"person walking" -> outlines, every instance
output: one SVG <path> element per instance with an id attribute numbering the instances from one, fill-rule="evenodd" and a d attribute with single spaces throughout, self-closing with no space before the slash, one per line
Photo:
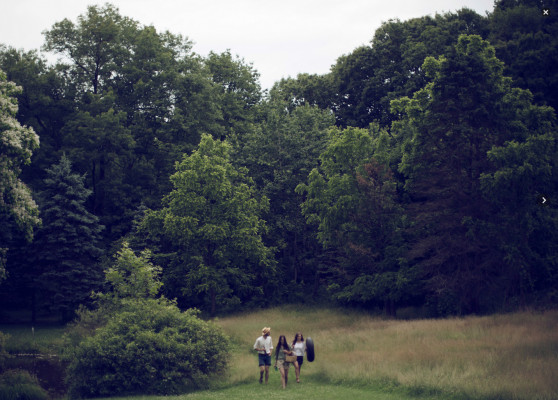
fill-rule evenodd
<path id="1" fill-rule="evenodd" d="M 260 376 L 259 381 L 260 385 L 263 381 L 264 373 L 265 371 L 265 383 L 268 384 L 269 372 L 269 368 L 271 365 L 271 356 L 273 348 L 271 334 L 271 327 L 264 327 L 262 330 L 262 336 L 258 337 L 254 345 L 254 350 L 258 351 L 258 360 L 260 371 Z"/>
<path id="2" fill-rule="evenodd" d="M 287 356 L 292 356 L 292 350 L 287 341 L 285 335 L 280 335 L 278 343 L 276 349 L 276 356 L 275 367 L 278 367 L 281 374 L 281 381 L 283 389 L 285 389 L 287 385 L 288 381 L 288 373 L 291 362 L 286 361 Z"/>
<path id="3" fill-rule="evenodd" d="M 300 370 L 304 360 L 304 354 L 306 351 L 306 344 L 303 336 L 301 332 L 297 332 L 294 337 L 292 345 L 293 354 L 297 357 L 297 361 L 294 363 L 296 379 L 296 383 L 300 383 Z"/>

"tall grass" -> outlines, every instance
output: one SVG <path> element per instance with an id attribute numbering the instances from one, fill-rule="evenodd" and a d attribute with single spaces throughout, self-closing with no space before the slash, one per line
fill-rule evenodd
<path id="1" fill-rule="evenodd" d="M 409 321 L 387 320 L 358 313 L 323 309 L 304 309 L 289 307 L 271 309 L 221 319 L 217 321 L 233 339 L 236 345 L 232 361 L 230 383 L 253 382 L 257 376 L 257 361 L 252 347 L 263 326 L 271 326 L 274 343 L 282 333 L 290 341 L 297 330 L 313 338 L 316 348 L 316 361 L 312 363 L 305 362 L 302 368 L 302 379 L 309 377 L 333 383 L 343 383 L 353 385 L 375 385 L 404 387 L 419 393 L 445 393 L 464 398 L 545 400 L 558 399 L 558 310 L 539 313 L 526 312 L 502 315 L 435 320 L 419 320 Z"/>
<path id="2" fill-rule="evenodd" d="M 0 331 L 10 336 L 6 341 L 6 346 L 5 350 L 11 353 L 50 353 L 55 354 L 62 348 L 63 344 L 62 336 L 65 328 L 59 325 L 54 326 L 46 325 L 42 325 L 35 327 L 28 325 L 0 325 Z"/>

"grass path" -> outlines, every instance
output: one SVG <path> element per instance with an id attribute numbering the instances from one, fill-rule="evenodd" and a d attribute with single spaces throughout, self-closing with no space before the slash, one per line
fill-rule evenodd
<path id="1" fill-rule="evenodd" d="M 433 400 L 449 399 L 448 397 L 414 396 L 397 391 L 387 391 L 382 389 L 370 387 L 363 388 L 340 385 L 324 384 L 311 380 L 297 384 L 289 384 L 284 391 L 281 387 L 278 371 L 270 376 L 270 381 L 268 385 L 261 385 L 257 382 L 240 384 L 224 389 L 203 391 L 177 396 L 146 396 L 122 398 L 108 398 L 104 400 L 223 400 L 227 399 L 252 400 L 304 400 L 308 399 L 335 400 L 345 399 L 352 400 Z"/>

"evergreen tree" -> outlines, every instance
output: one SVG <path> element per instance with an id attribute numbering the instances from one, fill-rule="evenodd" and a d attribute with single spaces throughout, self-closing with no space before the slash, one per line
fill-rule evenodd
<path id="1" fill-rule="evenodd" d="M 98 262 L 103 252 L 100 246 L 100 234 L 103 228 L 99 223 L 99 219 L 85 208 L 85 202 L 92 191 L 84 187 L 84 177 L 72 172 L 71 161 L 63 155 L 60 162 L 47 169 L 47 177 L 44 182 L 45 188 L 40 197 L 40 208 L 43 219 L 43 226 L 38 232 L 32 247 L 33 263 L 40 270 L 37 280 L 38 287 L 44 294 L 53 311 L 60 312 L 64 320 L 70 318 L 79 305 L 87 302 L 92 291 L 97 289 L 104 278 Z"/>
<path id="2" fill-rule="evenodd" d="M 405 98 L 392 102 L 395 111 L 402 114 L 403 118 L 392 126 L 404 144 L 400 170 L 406 177 L 406 188 L 410 198 L 406 211 L 413 222 L 412 239 L 408 256 L 412 262 L 420 266 L 432 300 L 440 313 L 466 313 L 486 310 L 494 302 L 501 283 L 510 277 L 506 268 L 504 248 L 511 246 L 517 250 L 518 241 L 499 242 L 500 237 L 508 237 L 505 225 L 498 225 L 494 217 L 497 191 L 492 191 L 490 198 L 481 187 L 481 179 L 487 175 L 498 177 L 508 170 L 503 166 L 500 172 L 496 171 L 495 156 L 489 158 L 489 152 L 516 140 L 522 142 L 547 125 L 548 112 L 531 105 L 529 92 L 512 88 L 512 80 L 503 76 L 503 63 L 496 58 L 494 48 L 480 37 L 462 35 L 452 53 L 438 59 L 428 57 L 422 66 L 431 81 L 411 99 Z M 522 189 L 528 192 L 534 185 L 528 184 Z"/>

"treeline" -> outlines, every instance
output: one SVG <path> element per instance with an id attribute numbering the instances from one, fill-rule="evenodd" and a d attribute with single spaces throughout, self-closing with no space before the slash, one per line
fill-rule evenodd
<path id="1" fill-rule="evenodd" d="M 369 44 L 340 57 L 327 75 L 304 74 L 277 82 L 269 92 L 261 90 L 255 67 L 229 52 L 196 55 L 188 39 L 126 18 L 113 5 L 93 6 L 75 22 L 64 19 L 45 32 L 44 50 L 61 57 L 53 66 L 37 53 L 0 46 L 0 69 L 23 90 L 4 97 L 17 99 L 19 124 L 33 128 L 41 142 L 19 175 L 33 194 L 41 224 L 30 218 L 26 225 L 10 205 L 18 200 L 3 184 L 0 214 L 3 256 L 8 276 L 0 286 L 3 305 L 60 313 L 66 320 L 104 284 L 102 271 L 112 263 L 112 255 L 128 244 L 136 253 L 149 248 L 154 263 L 162 268 L 163 293 L 184 308 L 197 307 L 215 315 L 244 307 L 261 307 L 278 302 L 333 301 L 352 306 L 384 309 L 392 316 L 402 306 L 423 306 L 430 316 L 493 312 L 525 306 L 556 305 L 558 284 L 557 131 L 554 109 L 558 106 L 558 26 L 555 16 L 543 17 L 542 7 L 558 10 L 555 2 L 501 0 L 486 17 L 467 9 L 404 21 L 392 20 L 382 23 Z M 0 124 L 3 141 L 8 128 Z M 4 160 L 20 156 L 6 153 Z"/>

